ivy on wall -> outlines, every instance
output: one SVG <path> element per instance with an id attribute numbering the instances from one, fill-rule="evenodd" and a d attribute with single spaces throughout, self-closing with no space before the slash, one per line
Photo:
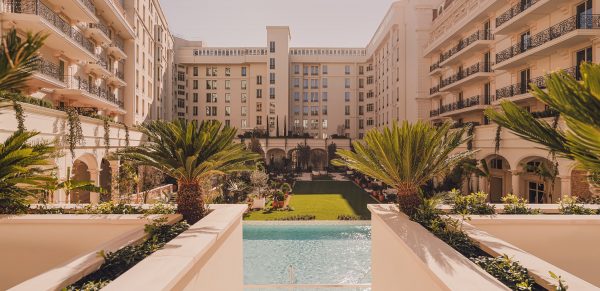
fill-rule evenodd
<path id="1" fill-rule="evenodd" d="M 79 144 L 83 144 L 84 140 L 83 133 L 80 120 L 78 111 L 72 107 L 67 107 L 65 111 L 67 115 L 67 121 L 69 129 L 67 134 L 66 139 L 69 145 L 69 149 L 73 159 L 75 156 L 75 147 Z"/>
<path id="2" fill-rule="evenodd" d="M 105 150 L 107 154 L 110 148 L 110 126 L 108 118 L 104 118 L 103 120 L 104 132 L 104 140 Z"/>
<path id="3" fill-rule="evenodd" d="M 500 149 L 501 135 L 502 127 L 499 125 L 498 125 L 496 130 L 495 141 L 495 151 L 496 155 L 498 153 Z"/>

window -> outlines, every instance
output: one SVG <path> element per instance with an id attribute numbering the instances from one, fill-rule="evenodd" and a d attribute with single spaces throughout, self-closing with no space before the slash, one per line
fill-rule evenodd
<path id="1" fill-rule="evenodd" d="M 364 73 L 364 66 L 359 66 L 359 75 L 363 75 Z"/>
<path id="2" fill-rule="evenodd" d="M 588 48 L 580 50 L 576 52 L 576 78 L 581 81 L 581 73 L 580 68 L 582 63 L 586 62 L 590 63 L 593 61 L 592 52 L 592 47 L 588 47 Z"/>
<path id="3" fill-rule="evenodd" d="M 275 41 L 270 41 L 269 45 L 270 51 L 270 53 L 275 53 Z"/>
<path id="4" fill-rule="evenodd" d="M 367 126 L 373 126 L 374 124 L 374 120 L 372 118 L 368 118 L 370 119 L 367 119 Z"/>
<path id="5" fill-rule="evenodd" d="M 303 92 L 303 100 L 304 102 L 308 102 L 309 100 L 309 93 L 307 92 Z"/>
<path id="6" fill-rule="evenodd" d="M 270 84 L 275 84 L 275 73 L 270 73 Z"/>
<path id="7" fill-rule="evenodd" d="M 359 129 L 364 129 L 364 121 L 363 119 L 359 119 Z"/>
<path id="8" fill-rule="evenodd" d="M 241 70 L 241 76 L 245 76 L 243 77 L 247 76 L 247 69 L 246 67 L 242 67 Z"/>
<path id="9" fill-rule="evenodd" d="M 530 31 L 529 31 L 522 33 L 520 37 L 521 42 L 521 46 L 520 47 L 522 52 L 523 52 L 529 49 L 531 45 L 531 35 Z"/>
<path id="10" fill-rule="evenodd" d="M 307 106 L 303 106 L 303 115 L 306 116 L 309 114 L 309 107 Z"/>
<path id="11" fill-rule="evenodd" d="M 345 68 L 345 73 L 346 75 L 350 75 L 351 73 L 351 69 L 349 65 L 346 65 Z"/>
<path id="12" fill-rule="evenodd" d="M 256 103 L 256 112 L 262 112 L 262 104 L 263 103 L 260 102 Z"/>
<path id="13" fill-rule="evenodd" d="M 247 110 L 248 112 L 247 106 L 242 106 L 241 109 L 241 116 L 247 116 Z"/>
<path id="14" fill-rule="evenodd" d="M 293 109 L 293 114 L 297 116 L 298 115 L 300 114 L 300 108 L 297 106 L 296 105 Z"/>
<path id="15" fill-rule="evenodd" d="M 328 80 L 327 78 L 323 78 L 322 81 L 322 88 L 328 88 Z"/>
<path id="16" fill-rule="evenodd" d="M 206 88 L 209 90 L 216 90 L 217 88 L 217 81 L 215 80 L 206 80 Z"/>
<path id="17" fill-rule="evenodd" d="M 327 129 L 328 127 L 328 123 L 327 119 L 323 119 L 322 122 L 322 127 L 323 129 Z"/>
<path id="18" fill-rule="evenodd" d="M 256 125 L 258 126 L 262 125 L 262 116 L 256 116 Z"/>
<path id="19" fill-rule="evenodd" d="M 351 106 L 347 105 L 345 107 L 345 115 L 350 115 L 350 107 Z"/>
<path id="20" fill-rule="evenodd" d="M 298 92 L 293 92 L 293 97 L 294 101 L 299 102 L 300 100 L 300 93 Z"/>
<path id="21" fill-rule="evenodd" d="M 367 103 L 366 110 L 368 112 L 372 112 L 374 111 L 374 107 L 373 103 L 369 103 L 368 105 Z"/>
<path id="22" fill-rule="evenodd" d="M 492 159 L 490 163 L 492 169 L 497 169 L 502 170 L 503 168 L 503 160 L 501 159 Z"/>
<path id="23" fill-rule="evenodd" d="M 226 69 L 225 67 L 225 76 L 231 76 L 231 68 L 227 67 Z"/>
<path id="24" fill-rule="evenodd" d="M 270 58 L 269 63 L 270 70 L 271 69 L 275 69 L 275 58 Z"/>
<path id="25" fill-rule="evenodd" d="M 531 161 L 526 164 L 526 171 L 529 173 L 536 173 L 541 166 L 541 162 L 537 161 Z"/>
<path id="26" fill-rule="evenodd" d="M 318 92 L 311 92 L 311 102 L 317 102 L 319 101 L 319 97 Z"/>
<path id="27" fill-rule="evenodd" d="M 328 74 L 328 66 L 326 65 L 322 65 L 322 74 L 326 74 L 324 75 Z"/>
<path id="28" fill-rule="evenodd" d="M 229 93 L 225 93 L 225 102 L 227 103 L 231 102 L 231 94 Z"/>
<path id="29" fill-rule="evenodd" d="M 349 102 L 351 97 L 351 93 L 349 92 L 345 92 L 344 96 L 345 100 L 345 102 Z"/>
<path id="30" fill-rule="evenodd" d="M 207 103 L 216 103 L 218 99 L 217 97 L 217 93 L 207 93 L 206 96 L 207 97 L 206 100 Z"/>
<path id="31" fill-rule="evenodd" d="M 293 68 L 294 68 L 294 74 L 300 74 L 300 67 L 297 63 Z"/>
<path id="32" fill-rule="evenodd" d="M 275 103 L 271 102 L 270 104 L 269 102 L 269 113 L 271 114 L 275 114 L 275 111 L 276 107 Z"/>
<path id="33" fill-rule="evenodd" d="M 193 116 L 198 116 L 198 108 L 197 106 L 193 106 Z"/>
<path id="34" fill-rule="evenodd" d="M 317 79 L 311 79 L 311 89 L 317 89 L 319 88 L 318 83 L 319 80 Z"/>
<path id="35" fill-rule="evenodd" d="M 303 75 L 306 75 L 304 76 L 308 75 L 309 67 L 307 66 L 303 66 Z"/>
<path id="36" fill-rule="evenodd" d="M 198 93 L 193 93 L 193 102 L 198 102 L 199 97 L 198 99 Z"/>
<path id="37" fill-rule="evenodd" d="M 231 125 L 230 120 L 228 119 L 226 120 L 225 121 L 225 127 L 230 127 Z"/>
<path id="38" fill-rule="evenodd" d="M 246 90 L 247 88 L 247 80 L 241 80 L 241 88 L 242 90 Z"/>
<path id="39" fill-rule="evenodd" d="M 246 119 L 242 119 L 241 122 L 241 128 L 248 128 L 247 120 Z"/>
<path id="40" fill-rule="evenodd" d="M 345 129 L 350 129 L 350 121 L 349 119 L 345 119 L 344 126 Z"/>
<path id="41" fill-rule="evenodd" d="M 328 101 L 328 92 L 322 92 L 322 101 L 324 102 Z"/>
<path id="42" fill-rule="evenodd" d="M 199 71 L 197 66 L 193 67 L 193 76 L 198 76 Z"/>
<path id="43" fill-rule="evenodd" d="M 247 95 L 246 93 L 242 93 L 241 96 L 241 103 L 246 103 L 247 101 Z"/>
<path id="44" fill-rule="evenodd" d="M 262 98 L 262 89 L 257 89 L 256 92 L 256 98 Z"/>
<path id="45" fill-rule="evenodd" d="M 323 105 L 322 108 L 322 113 L 323 115 L 327 115 L 328 113 L 327 109 L 327 105 Z"/>
<path id="46" fill-rule="evenodd" d="M 270 87 L 269 89 L 270 93 L 269 91 L 270 95 L 270 99 L 275 99 L 275 89 L 274 87 Z"/>
<path id="47" fill-rule="evenodd" d="M 217 116 L 217 107 L 213 106 L 206 106 L 206 116 Z"/>
<path id="48" fill-rule="evenodd" d="M 311 119 L 311 129 L 318 129 L 319 125 L 319 120 L 317 119 Z"/>
<path id="49" fill-rule="evenodd" d="M 226 90 L 230 90 L 231 88 L 231 80 L 225 80 L 225 88 Z"/>
<path id="50" fill-rule="evenodd" d="M 345 88 L 350 88 L 351 84 L 351 82 L 349 78 L 345 78 Z"/>
<path id="51" fill-rule="evenodd" d="M 261 85 L 262 83 L 262 77 L 261 75 L 257 75 L 257 82 L 256 80 L 257 84 L 257 85 Z"/>
<path id="52" fill-rule="evenodd" d="M 231 107 L 229 106 L 225 106 L 225 116 L 230 116 L 231 114 Z"/>
<path id="53" fill-rule="evenodd" d="M 292 83 L 294 88 L 299 88 L 300 83 L 300 79 L 298 78 L 293 78 Z"/>
<path id="54" fill-rule="evenodd" d="M 520 71 L 519 77 L 520 89 L 519 87 L 520 91 L 519 94 L 524 94 L 528 92 L 529 87 L 529 83 L 531 82 L 530 70 L 528 67 L 527 69 Z"/>
<path id="55" fill-rule="evenodd" d="M 364 92 L 359 92 L 359 101 L 362 102 L 364 101 Z"/>
<path id="56" fill-rule="evenodd" d="M 319 67 L 317 66 L 311 66 L 311 75 L 318 75 L 319 73 Z"/>
<path id="57" fill-rule="evenodd" d="M 364 114 L 364 105 L 363 107 L 362 105 L 357 108 L 359 109 L 358 112 L 359 116 L 365 115 Z"/>
<path id="58" fill-rule="evenodd" d="M 359 88 L 362 89 L 364 88 L 364 81 L 366 81 L 362 78 L 360 79 L 359 80 Z"/>
<path id="59" fill-rule="evenodd" d="M 308 85 L 309 81 L 308 79 L 303 79 L 303 87 L 304 89 L 308 89 Z"/>

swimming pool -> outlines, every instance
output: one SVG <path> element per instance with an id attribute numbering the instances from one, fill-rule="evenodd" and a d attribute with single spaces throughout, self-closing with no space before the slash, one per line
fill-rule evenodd
<path id="1" fill-rule="evenodd" d="M 290 284 L 361 284 L 370 283 L 371 251 L 371 228 L 369 224 L 356 225 L 344 224 L 258 224 L 252 223 L 243 225 L 244 247 L 244 284 L 249 285 Z"/>

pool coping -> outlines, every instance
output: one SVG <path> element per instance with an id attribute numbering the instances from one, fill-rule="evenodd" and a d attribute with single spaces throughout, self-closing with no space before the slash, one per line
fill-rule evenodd
<path id="1" fill-rule="evenodd" d="M 298 221 L 257 221 L 245 220 L 242 225 L 338 225 L 361 226 L 371 226 L 371 220 L 357 220 L 349 221 L 327 220 L 320 220 Z"/>

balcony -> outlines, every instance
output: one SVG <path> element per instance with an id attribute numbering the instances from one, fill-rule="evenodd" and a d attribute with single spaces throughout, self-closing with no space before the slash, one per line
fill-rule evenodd
<path id="1" fill-rule="evenodd" d="M 493 34 L 489 31 L 477 31 L 468 37 L 460 40 L 458 44 L 446 52 L 441 54 L 440 55 L 440 66 L 446 66 L 461 62 L 460 61 L 459 56 L 469 54 L 482 49 L 488 48 L 492 43 L 494 38 Z"/>
<path id="2" fill-rule="evenodd" d="M 517 101 L 522 100 L 533 97 L 529 92 L 531 88 L 531 84 L 535 85 L 541 89 L 546 89 L 546 76 L 540 76 L 535 78 L 528 81 L 527 83 L 521 82 L 504 87 L 496 90 L 495 104 L 502 99 L 511 98 L 512 101 Z M 580 79 L 579 67 L 572 67 L 564 70 L 565 73 L 575 78 Z"/>
<path id="3" fill-rule="evenodd" d="M 436 85 L 436 86 L 430 88 L 430 98 L 442 95 L 443 92 L 440 91 L 440 85 Z"/>
<path id="4" fill-rule="evenodd" d="M 440 108 L 436 110 L 440 116 L 444 117 L 445 116 L 449 116 L 459 114 L 470 111 L 477 110 L 484 110 L 486 106 L 490 104 L 491 96 L 484 96 L 482 101 L 482 96 L 476 95 L 464 100 L 460 100 L 456 102 L 449 104 L 444 105 Z"/>
<path id="5" fill-rule="evenodd" d="M 111 40 L 109 36 L 109 28 L 104 24 L 100 22 L 96 23 L 89 23 L 87 28 L 85 32 L 86 37 L 93 39 L 98 43 L 102 45 L 103 45 L 107 44 L 111 42 Z"/>
<path id="6" fill-rule="evenodd" d="M 115 69 L 112 74 L 109 75 L 107 80 L 112 84 L 118 87 L 125 87 L 127 84 L 124 79 L 124 73 L 122 69 Z"/>
<path id="7" fill-rule="evenodd" d="M 92 73 L 103 78 L 109 76 L 111 73 L 108 66 L 108 58 L 105 56 L 101 55 L 97 55 L 97 60 L 93 62 L 89 62 L 85 67 L 85 69 L 87 73 Z"/>
<path id="8" fill-rule="evenodd" d="M 135 33 L 131 25 L 127 20 L 125 11 L 122 5 L 122 2 L 118 0 L 94 0 L 95 5 L 97 9 L 102 12 L 101 14 L 110 26 L 120 35 L 125 36 L 129 36 L 126 38 L 131 39 L 135 37 Z"/>
<path id="9" fill-rule="evenodd" d="M 125 52 L 124 41 L 120 38 L 115 36 L 114 38 L 113 36 L 112 42 L 107 49 L 109 54 L 120 60 L 128 58 Z"/>
<path id="10" fill-rule="evenodd" d="M 4 2 L 4 12 L 3 17 L 4 22 L 8 24 L 7 27 L 15 27 L 22 31 L 43 31 L 49 34 L 45 42 L 45 45 L 71 58 L 87 62 L 95 61 L 95 45 L 80 32 L 71 26 L 68 22 L 64 20 L 50 8 L 38 0 L 9 0 Z"/>
<path id="11" fill-rule="evenodd" d="M 31 78 L 28 82 L 32 87 L 47 88 L 65 88 L 66 86 L 64 79 L 63 70 L 56 64 L 48 60 L 40 58 L 38 62 L 38 67 L 37 72 L 34 73 Z"/>
<path id="12" fill-rule="evenodd" d="M 528 63 L 528 58 L 533 56 L 538 57 L 545 56 L 563 50 L 581 43 L 589 42 L 600 35 L 600 15 L 585 15 L 580 17 L 573 16 L 534 35 L 527 41 L 520 41 L 516 44 L 496 54 L 496 63 L 495 70 L 504 70 L 514 68 Z"/>
<path id="13" fill-rule="evenodd" d="M 430 65 L 430 70 L 429 75 L 431 76 L 436 74 L 441 73 L 442 69 L 439 61 L 438 61 Z"/>
<path id="14" fill-rule="evenodd" d="M 89 0 L 47 0 L 47 2 L 51 4 L 55 7 L 60 7 L 61 11 L 64 15 L 68 15 L 72 19 L 76 20 L 76 22 L 94 23 L 99 21 L 96 15 L 96 8 L 94 4 Z"/>
<path id="15" fill-rule="evenodd" d="M 484 62 L 478 63 L 446 79 L 442 80 L 440 87 L 440 91 L 449 91 L 458 87 L 462 85 L 466 85 L 477 81 L 486 80 L 493 75 L 491 67 L 492 67 L 492 64 Z"/>
<path id="16" fill-rule="evenodd" d="M 531 14 L 535 13 L 536 14 L 544 15 L 548 14 L 553 10 L 557 10 L 557 5 L 562 2 L 559 0 L 532 0 L 527 3 L 518 3 L 506 11 L 496 18 L 496 25 L 495 34 L 506 35 L 517 32 L 528 25 L 531 20 Z"/>
<path id="17" fill-rule="evenodd" d="M 66 89 L 55 90 L 57 93 L 69 97 L 75 97 L 77 102 L 78 101 L 85 105 L 100 108 L 109 108 L 120 113 L 126 113 L 123 109 L 123 101 L 118 99 L 114 94 L 105 89 L 90 83 L 88 80 L 80 77 L 74 77 L 68 76 L 67 81 L 68 85 Z"/>

